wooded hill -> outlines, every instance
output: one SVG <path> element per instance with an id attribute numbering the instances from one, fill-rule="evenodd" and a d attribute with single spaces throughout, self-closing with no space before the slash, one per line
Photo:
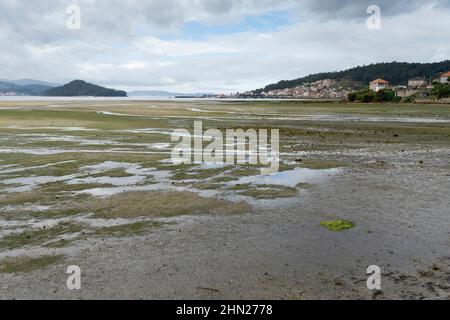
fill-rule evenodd
<path id="1" fill-rule="evenodd" d="M 357 67 L 342 71 L 334 72 L 327 72 L 315 74 L 293 80 L 284 80 L 275 84 L 271 84 L 261 89 L 255 90 L 255 94 L 263 91 L 278 90 L 296 87 L 306 83 L 311 83 L 319 80 L 330 79 L 341 81 L 350 81 L 357 82 L 362 87 L 367 86 L 373 79 L 381 78 L 389 81 L 391 85 L 406 85 L 409 79 L 416 77 L 424 77 L 429 81 L 435 79 L 442 73 L 450 71 L 450 60 L 446 60 L 438 63 L 410 63 L 402 62 L 380 63 Z"/>

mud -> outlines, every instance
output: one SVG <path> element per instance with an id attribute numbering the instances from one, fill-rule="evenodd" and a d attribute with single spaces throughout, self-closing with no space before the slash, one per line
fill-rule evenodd
<path id="1" fill-rule="evenodd" d="M 187 102 L 130 102 L 126 106 L 119 102 L 63 102 L 56 104 L 41 102 L 0 103 L 0 299 L 360 299 L 450 299 L 450 122 L 450 109 L 444 106 L 340 105 L 329 104 L 233 102 L 213 103 Z M 191 128 L 194 119 L 201 119 L 211 128 L 280 128 L 280 172 L 270 176 L 260 176 L 258 166 L 175 165 L 170 162 L 170 134 L 174 128 Z M 80 265 L 82 272 L 82 290 L 70 291 L 66 287 L 68 265 Z M 366 270 L 371 264 L 381 267 L 381 290 L 368 290 Z M 353 227 L 338 231 L 329 230 L 322 222 L 350 221 Z"/>

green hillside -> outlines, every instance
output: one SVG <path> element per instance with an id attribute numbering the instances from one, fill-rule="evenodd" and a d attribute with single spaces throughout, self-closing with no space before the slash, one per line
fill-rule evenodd
<path id="1" fill-rule="evenodd" d="M 77 96 L 83 96 L 106 97 L 126 97 L 127 93 L 124 91 L 109 89 L 80 80 L 75 80 L 65 85 L 58 87 L 52 88 L 46 91 L 45 94 L 47 96 L 72 97 Z"/>
<path id="2" fill-rule="evenodd" d="M 357 82 L 362 86 L 368 85 L 369 82 L 378 78 L 382 78 L 388 81 L 393 85 L 407 84 L 408 80 L 415 77 L 426 77 L 427 81 L 435 78 L 440 74 L 444 72 L 450 71 L 450 60 L 445 61 L 436 63 L 407 63 L 403 62 L 381 63 L 373 64 L 365 66 L 360 66 L 346 70 L 337 72 L 327 72 L 315 74 L 293 80 L 284 80 L 275 84 L 271 84 L 261 89 L 255 90 L 255 93 L 271 90 L 277 90 L 296 87 L 300 85 L 326 79 L 341 80 L 351 80 Z"/>

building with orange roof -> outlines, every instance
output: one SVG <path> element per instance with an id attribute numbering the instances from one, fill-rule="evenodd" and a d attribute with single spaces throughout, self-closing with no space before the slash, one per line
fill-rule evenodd
<path id="1" fill-rule="evenodd" d="M 383 79 L 377 79 L 370 82 L 370 90 L 377 92 L 383 89 L 385 89 L 389 87 L 389 82 Z"/>
<path id="2" fill-rule="evenodd" d="M 440 82 L 444 84 L 447 83 L 449 83 L 450 74 L 450 70 L 449 72 L 445 73 L 440 76 Z"/>

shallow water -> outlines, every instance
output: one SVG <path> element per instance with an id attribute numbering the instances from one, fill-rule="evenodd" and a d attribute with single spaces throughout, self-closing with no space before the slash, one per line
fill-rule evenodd
<path id="1" fill-rule="evenodd" d="M 294 187 L 301 183 L 309 183 L 313 184 L 325 182 L 331 176 L 335 175 L 341 171 L 340 169 L 328 169 L 318 170 L 303 168 L 294 168 L 296 169 L 276 173 L 269 175 L 258 175 L 246 177 L 242 177 L 235 181 L 229 182 L 230 185 L 244 184 L 265 185 L 280 185 L 290 187 Z"/>

